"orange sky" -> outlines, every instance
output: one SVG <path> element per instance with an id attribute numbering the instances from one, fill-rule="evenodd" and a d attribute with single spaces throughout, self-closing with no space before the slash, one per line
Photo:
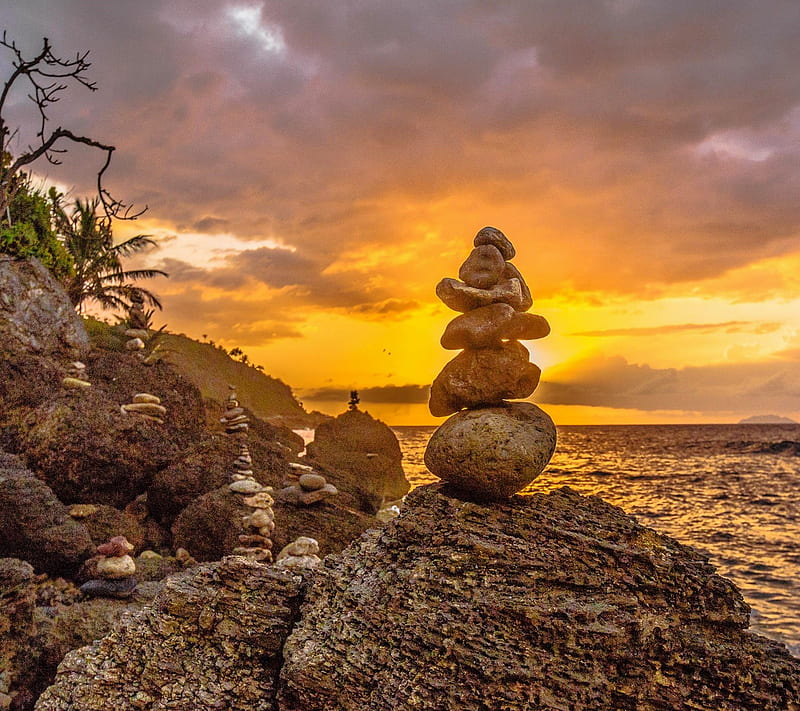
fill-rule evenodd
<path id="1" fill-rule="evenodd" d="M 117 225 L 117 234 L 152 233 L 160 244 L 140 262 L 167 270 L 171 278 L 151 283 L 166 305 L 156 321 L 175 331 L 242 348 L 252 360 L 291 385 L 305 405 L 336 413 L 344 409 L 350 388 L 359 388 L 365 408 L 393 425 L 435 422 L 426 412 L 426 388 L 452 353 L 442 350 L 437 340 L 453 313 L 437 302 L 432 290 L 443 276 L 455 277 L 478 229 L 493 224 L 510 237 L 540 313 L 552 323 L 552 336 L 528 345 L 544 376 L 534 397 L 560 424 L 652 422 L 732 422 L 754 413 L 800 417 L 800 47 L 800 6 L 785 2 L 669 3 L 623 0 L 593 3 L 324 1 L 99 3 L 0 0 L 9 33 L 34 50 L 44 34 L 65 54 L 90 48 L 99 92 L 74 89 L 53 120 L 118 146 L 108 178 L 111 191 L 150 210 L 136 224 Z M 76 149 L 46 175 L 78 193 L 89 187 L 97 156 Z M 19 98 L 10 116 L 25 126 L 25 97 Z"/>

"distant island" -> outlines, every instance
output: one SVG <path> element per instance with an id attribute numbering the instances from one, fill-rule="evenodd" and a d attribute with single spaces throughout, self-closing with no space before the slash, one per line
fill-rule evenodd
<path id="1" fill-rule="evenodd" d="M 799 424 L 795 420 L 786 417 L 774 415 L 756 415 L 740 420 L 738 424 Z"/>

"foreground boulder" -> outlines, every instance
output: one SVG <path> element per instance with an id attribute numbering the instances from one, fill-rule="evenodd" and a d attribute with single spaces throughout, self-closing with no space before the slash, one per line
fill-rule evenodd
<path id="1" fill-rule="evenodd" d="M 65 292 L 48 270 L 36 259 L 19 259 L 0 254 L 0 343 L 0 349 L 4 352 L 20 352 L 44 355 L 60 355 L 66 358 L 82 357 L 89 349 L 89 340 L 81 319 L 77 314 Z"/>
<path id="2" fill-rule="evenodd" d="M 315 440 L 307 445 L 307 456 L 311 463 L 323 471 L 327 480 L 363 511 L 374 513 L 380 509 L 383 502 L 399 499 L 407 493 L 410 487 L 402 468 L 402 453 L 397 438 L 388 426 L 364 412 L 354 409 L 341 414 L 332 420 L 319 424 L 315 431 Z"/>
<path id="3" fill-rule="evenodd" d="M 715 573 L 701 554 L 637 524 L 632 517 L 594 497 L 582 497 L 567 488 L 487 506 L 461 501 L 435 485 L 412 491 L 401 516 L 380 529 L 372 529 L 310 576 L 303 605 L 301 578 L 240 557 L 227 558 L 168 581 L 155 603 L 91 646 L 69 653 L 59 668 L 56 683 L 38 700 L 37 711 L 176 708 L 262 709 L 268 711 L 451 709 L 614 711 L 785 711 L 800 706 L 800 661 L 790 656 L 783 645 L 746 632 L 749 610 L 735 586 Z"/>
<path id="4" fill-rule="evenodd" d="M 238 556 L 197 568 L 182 576 L 170 578 L 152 605 L 137 614 L 126 617 L 114 632 L 90 646 L 69 653 L 59 667 L 56 684 L 45 691 L 35 707 L 40 711 L 71 710 L 121 711 L 162 708 L 189 709 L 265 710 L 273 708 L 282 645 L 296 617 L 301 589 L 292 575 Z"/>
<path id="5" fill-rule="evenodd" d="M 800 660 L 791 657 L 782 645 L 746 632 L 749 609 L 732 583 L 716 575 L 702 554 L 641 526 L 617 508 L 565 489 L 486 507 L 452 498 L 430 486 L 410 493 L 404 512 L 384 529 L 371 531 L 323 568 L 302 609 L 302 617 L 286 644 L 279 707 L 282 711 L 444 709 L 682 710 L 735 711 L 797 708 L 800 703 Z"/>
<path id="6" fill-rule="evenodd" d="M 48 486 L 33 475 L 16 456 L 0 452 L 0 556 L 20 558 L 29 562 L 39 572 L 45 572 L 55 575 L 73 574 L 84 560 L 93 554 L 95 547 L 85 526 L 70 517 L 67 509 L 56 497 Z"/>

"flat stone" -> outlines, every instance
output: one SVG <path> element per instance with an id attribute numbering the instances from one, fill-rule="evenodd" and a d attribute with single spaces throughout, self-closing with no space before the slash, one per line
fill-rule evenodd
<path id="1" fill-rule="evenodd" d="M 264 487 L 256 481 L 252 479 L 242 479 L 231 483 L 228 485 L 228 489 L 236 493 L 245 494 L 254 494 L 263 491 Z"/>
<path id="2" fill-rule="evenodd" d="M 480 307 L 456 317 L 447 326 L 441 338 L 441 344 L 444 349 L 454 350 L 468 348 L 483 348 L 500 345 L 503 337 L 502 333 L 503 329 L 512 319 L 517 312 L 509 305 L 505 303 L 496 303 Z"/>
<path id="3" fill-rule="evenodd" d="M 134 339 L 138 338 L 144 341 L 148 340 L 150 337 L 150 332 L 146 329 L 130 328 L 125 331 L 125 335 L 129 338 Z"/>
<path id="4" fill-rule="evenodd" d="M 315 491 L 323 488 L 327 482 L 324 476 L 314 473 L 302 473 L 299 478 L 298 483 L 303 490 L 308 491 Z"/>
<path id="5" fill-rule="evenodd" d="M 123 556 L 103 557 L 97 560 L 96 567 L 97 574 L 105 579 L 119 579 L 131 576 L 136 572 L 136 568 L 134 560 L 128 554 Z"/>
<path id="6" fill-rule="evenodd" d="M 522 307 L 524 303 L 522 287 L 518 279 L 505 280 L 489 289 L 477 289 L 455 279 L 445 278 L 439 282 L 436 288 L 436 294 L 444 304 L 455 311 L 466 312 L 495 303 L 507 303 L 516 310 L 523 311 Z"/>
<path id="7" fill-rule="evenodd" d="M 488 226 L 483 228 L 479 231 L 474 239 L 474 246 L 477 247 L 483 245 L 492 245 L 498 249 L 505 260 L 512 260 L 516 254 L 515 248 L 508 238 L 499 229 Z"/>
<path id="8" fill-rule="evenodd" d="M 244 534 L 238 536 L 238 541 L 244 546 L 262 547 L 271 549 L 272 543 L 268 537 L 252 534 L 248 535 Z"/>
<path id="9" fill-rule="evenodd" d="M 460 268 L 459 273 L 459 278 L 470 287 L 481 289 L 488 289 L 494 286 L 503 279 L 506 264 L 501 253 L 494 245 L 484 244 L 474 248 Z"/>
<path id="10" fill-rule="evenodd" d="M 124 404 L 120 407 L 124 412 L 129 413 L 147 415 L 154 417 L 163 417 L 167 411 L 165 407 L 161 405 L 153 403 L 138 402 L 136 403 Z"/>
<path id="11" fill-rule="evenodd" d="M 434 432 L 427 446 L 424 457 L 425 464 L 433 474 L 452 485 L 458 490 L 477 500 L 502 500 L 523 489 L 543 471 L 553 454 L 556 443 L 556 430 L 551 418 L 533 403 L 510 403 L 502 407 L 463 411 L 452 416 Z"/>
<path id="12" fill-rule="evenodd" d="M 290 462 L 289 465 L 290 468 L 310 472 L 315 472 L 314 467 L 295 462 Z"/>
<path id="13" fill-rule="evenodd" d="M 80 586 L 80 591 L 86 595 L 92 597 L 100 597 L 125 598 L 129 597 L 134 593 L 137 586 L 137 580 L 133 577 L 128 577 L 117 579 L 96 579 L 90 580 Z"/>
<path id="14" fill-rule="evenodd" d="M 244 414 L 245 412 L 244 408 L 236 406 L 236 407 L 229 408 L 225 411 L 224 415 L 226 418 L 230 418 L 238 416 Z"/>
<path id="15" fill-rule="evenodd" d="M 524 340 L 534 340 L 546 337 L 550 332 L 550 325 L 543 316 L 536 314 L 516 312 L 510 321 L 504 325 L 501 331 L 501 338 L 505 339 Z"/>
<path id="16" fill-rule="evenodd" d="M 62 379 L 62 384 L 65 388 L 72 389 L 82 389 L 90 387 L 91 383 L 82 379 L 67 376 Z"/>
<path id="17" fill-rule="evenodd" d="M 242 422 L 242 423 L 231 425 L 226 426 L 226 433 L 233 434 L 237 432 L 242 432 L 247 430 L 249 426 L 247 422 Z"/>
<path id="18" fill-rule="evenodd" d="M 137 404 L 143 403 L 160 405 L 161 401 L 161 398 L 152 394 L 148 393 L 136 393 L 132 399 L 132 403 Z"/>
<path id="19" fill-rule="evenodd" d="M 228 417 L 226 412 L 226 415 L 219 419 L 221 423 L 231 425 L 235 425 L 241 423 L 245 423 L 249 421 L 248 415 L 240 415 L 236 416 Z"/>
<path id="20" fill-rule="evenodd" d="M 68 512 L 70 517 L 77 519 L 81 519 L 86 518 L 97 512 L 98 508 L 97 506 L 90 504 L 76 504 L 69 507 Z"/>
<path id="21" fill-rule="evenodd" d="M 248 557 L 261 562 L 271 562 L 272 558 L 271 551 L 268 549 L 260 547 L 243 547 L 236 547 L 232 550 L 233 555 L 239 555 Z"/>
<path id="22" fill-rule="evenodd" d="M 434 416 L 445 416 L 464 408 L 477 408 L 497 405 L 508 399 L 522 399 L 532 394 L 538 384 L 541 371 L 535 364 L 529 362 L 527 349 L 518 342 L 512 341 L 495 348 L 463 351 L 446 365 L 431 386 L 429 409 Z"/>
<path id="23" fill-rule="evenodd" d="M 300 503 L 307 506 L 314 504 L 339 493 L 337 488 L 333 484 L 327 483 L 321 488 L 313 491 L 302 491 L 300 497 Z"/>

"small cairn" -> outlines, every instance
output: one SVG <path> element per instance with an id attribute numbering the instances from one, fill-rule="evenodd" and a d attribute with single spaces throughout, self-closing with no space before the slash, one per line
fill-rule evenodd
<path id="1" fill-rule="evenodd" d="M 125 331 L 125 335 L 129 338 L 125 346 L 127 350 L 134 351 L 142 351 L 145 347 L 145 343 L 150 337 L 148 318 L 143 308 L 144 298 L 140 292 L 134 291 L 130 297 L 132 303 L 128 310 L 128 320 L 129 328 Z"/>
<path id="2" fill-rule="evenodd" d="M 224 426 L 227 434 L 246 433 L 249 428 L 249 419 L 244 410 L 240 405 L 236 395 L 235 386 L 229 385 L 230 393 L 226 405 L 226 410 L 220 421 Z"/>
<path id="3" fill-rule="evenodd" d="M 95 567 L 98 578 L 89 580 L 80 587 L 81 592 L 91 597 L 106 597 L 123 598 L 130 597 L 136 589 L 137 581 L 135 577 L 136 565 L 130 554 L 134 550 L 134 546 L 123 536 L 116 536 L 96 548 L 99 555 Z"/>
<path id="4" fill-rule="evenodd" d="M 319 546 L 316 539 L 308 537 L 300 536 L 294 541 L 288 544 L 281 550 L 276 559 L 275 567 L 284 569 L 301 571 L 316 568 L 321 564 L 321 560 L 317 554 L 319 553 Z"/>
<path id="5" fill-rule="evenodd" d="M 502 500 L 522 489 L 542 472 L 555 451 L 556 428 L 547 414 L 531 402 L 508 402 L 530 396 L 538 385 L 541 370 L 529 360 L 529 352 L 519 341 L 543 338 L 551 331 L 548 322 L 540 315 L 526 313 L 533 305 L 531 293 L 520 272 L 510 261 L 517 254 L 512 244 L 500 230 L 486 226 L 474 238 L 474 248 L 459 270 L 459 279 L 445 278 L 436 286 L 436 294 L 448 307 L 462 313 L 447 325 L 440 344 L 447 350 L 463 350 L 444 367 L 432 384 L 428 409 L 435 416 L 453 415 L 433 433 L 425 451 L 425 462 L 430 471 L 470 497 L 480 500 Z"/>
<path id="6" fill-rule="evenodd" d="M 85 377 L 86 365 L 78 360 L 70 363 L 67 369 L 67 374 L 62 380 L 62 385 L 69 389 L 74 389 L 78 390 L 90 387 L 91 383 Z"/>
<path id="7" fill-rule="evenodd" d="M 316 472 L 312 467 L 298 463 L 289 463 L 293 472 L 284 483 L 288 485 L 281 489 L 277 496 L 281 502 L 293 504 L 299 506 L 309 506 L 339 493 L 337 488 L 326 480 L 324 476 Z"/>
<path id="8" fill-rule="evenodd" d="M 271 495 L 272 488 L 263 486 L 254 478 L 253 463 L 249 448 L 245 440 L 248 433 L 248 419 L 239 405 L 234 386 L 229 386 L 231 391 L 228 399 L 226 412 L 220 421 L 224 425 L 227 434 L 240 438 L 239 453 L 234 461 L 229 488 L 234 493 L 243 497 L 242 503 L 253 510 L 243 517 L 244 534 L 239 535 L 240 546 L 235 547 L 232 552 L 236 555 L 242 555 L 267 563 L 272 561 L 272 545 L 271 534 L 275 527 L 273 507 L 274 501 Z"/>
<path id="9" fill-rule="evenodd" d="M 126 415 L 130 414 L 137 415 L 146 419 L 163 424 L 163 419 L 167 411 L 165 407 L 161 405 L 161 401 L 159 397 L 149 393 L 139 393 L 134 395 L 131 403 L 127 403 L 120 406 L 121 412 Z"/>

